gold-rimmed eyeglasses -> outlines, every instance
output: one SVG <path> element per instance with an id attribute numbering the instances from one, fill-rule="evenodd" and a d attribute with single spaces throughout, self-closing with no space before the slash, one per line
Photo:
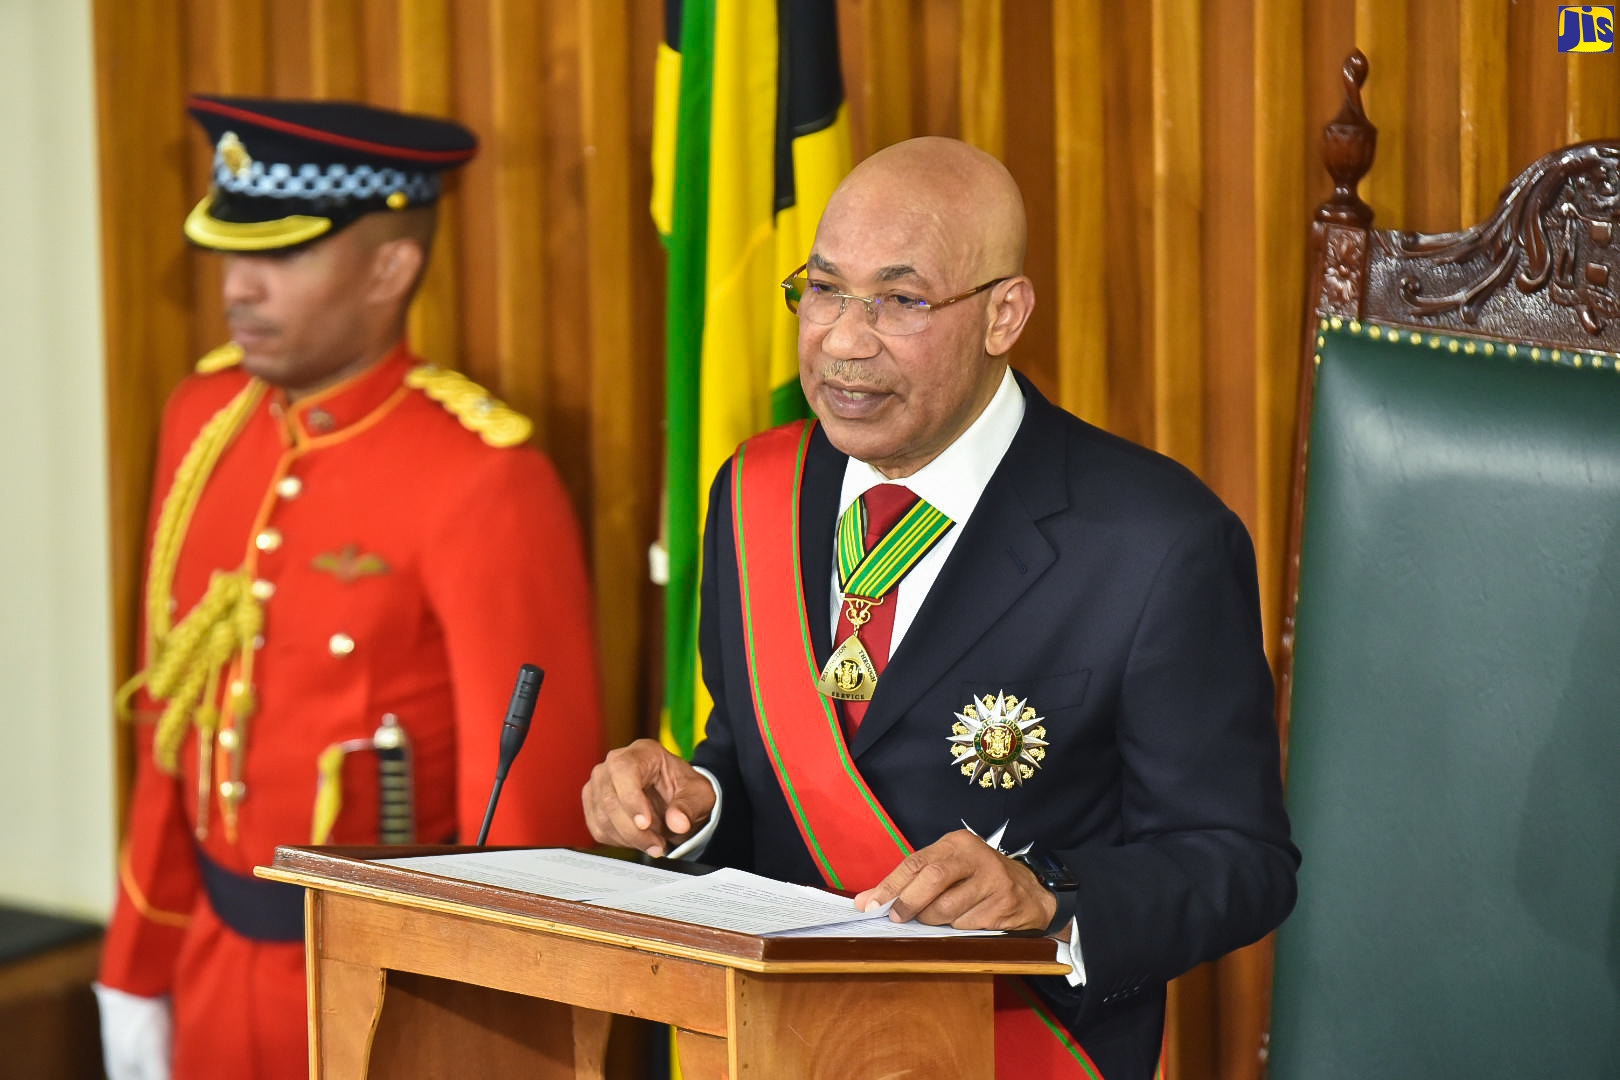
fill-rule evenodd
<path id="1" fill-rule="evenodd" d="M 1009 279 L 1007 276 L 998 277 L 959 294 L 935 301 L 897 290 L 873 296 L 866 296 L 838 291 L 826 283 L 813 281 L 807 276 L 805 263 L 780 282 L 788 309 L 803 319 L 818 325 L 831 325 L 841 317 L 851 300 L 864 304 L 870 325 L 880 334 L 905 337 L 925 330 L 933 312 L 983 292 Z"/>

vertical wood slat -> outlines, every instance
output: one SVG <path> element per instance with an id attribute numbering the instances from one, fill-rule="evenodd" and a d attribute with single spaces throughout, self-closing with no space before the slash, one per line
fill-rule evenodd
<path id="1" fill-rule="evenodd" d="M 1256 503 L 1254 461 L 1256 339 L 1255 282 L 1255 226 L 1257 209 L 1250 194 L 1258 187 L 1255 156 L 1256 114 L 1256 0 L 1213 0 L 1202 7 L 1202 86 L 1222 89 L 1200 95 L 1203 204 L 1221 211 L 1205 214 L 1195 250 L 1200 261 L 1202 309 L 1210 315 L 1201 321 L 1204 381 L 1201 405 L 1204 418 L 1202 479 L 1254 530 Z"/>
<path id="2" fill-rule="evenodd" d="M 1005 157 L 1005 79 L 1003 69 L 1002 0 L 961 0 L 960 69 L 961 138 L 998 157 Z"/>
<path id="3" fill-rule="evenodd" d="M 851 127 L 852 159 L 859 161 L 882 147 L 910 138 L 917 130 L 913 107 L 914 57 L 908 38 L 911 26 L 908 5 L 890 0 L 839 0 L 838 11 L 841 55 Z"/>
<path id="4" fill-rule="evenodd" d="M 581 503 L 581 514 L 594 505 L 591 464 L 585 449 L 590 446 L 592 391 L 589 339 L 581 313 L 588 310 L 587 276 L 581 258 L 588 256 L 589 244 L 583 218 L 583 169 L 587 152 L 581 123 L 580 14 L 572 0 L 547 0 L 538 56 L 545 77 L 540 92 L 547 106 L 540 206 L 547 209 L 540 248 L 547 270 L 537 313 L 514 313 L 516 318 L 545 322 L 544 398 L 551 446 L 581 448 L 557 458 L 558 467 Z M 639 549 L 624 554 L 641 566 L 645 540 Z M 650 496 L 659 490 L 658 481 L 648 478 Z M 616 645 L 610 645 L 603 653 L 611 658 Z M 651 228 L 650 219 L 642 218 L 642 227 Z M 645 157 L 634 166 L 648 168 Z M 526 105 L 513 101 L 515 109 Z"/>
<path id="5" fill-rule="evenodd" d="M 1105 247 L 1105 200 L 1102 189 L 1109 175 L 1104 136 L 1103 0 L 1053 0 L 1053 20 L 1056 219 L 1056 277 L 1038 296 L 1051 299 L 1057 318 L 1057 398 L 1060 405 L 1095 424 L 1106 425 L 1108 414 L 1108 319 L 1105 264 L 1097 255 Z"/>
<path id="6" fill-rule="evenodd" d="M 451 50 L 444 46 L 451 40 L 449 0 L 398 0 L 398 28 L 396 42 L 400 75 L 400 107 L 409 111 L 444 117 L 453 111 Z M 448 363 L 457 353 L 456 326 L 458 322 L 460 275 L 458 251 L 459 221 L 455 202 L 447 202 L 440 206 L 436 249 L 409 315 L 410 341 L 423 356 L 441 357 Z"/>
<path id="7" fill-rule="evenodd" d="M 1197 258 L 1187 257 L 1188 238 L 1200 235 L 1202 209 L 1202 144 L 1199 94 L 1188 89 L 1202 87 L 1201 26 L 1177 0 L 1153 0 L 1151 7 L 1153 157 L 1152 200 L 1152 301 L 1153 439 L 1155 448 L 1171 455 L 1195 471 L 1202 469 L 1204 419 L 1202 411 L 1201 272 Z"/>
<path id="8" fill-rule="evenodd" d="M 1254 171 L 1257 181 L 1253 189 L 1255 278 L 1252 299 L 1256 332 L 1254 382 L 1256 425 L 1253 442 L 1257 485 L 1257 509 L 1253 521 L 1261 578 L 1263 613 L 1267 629 L 1276 634 L 1283 614 L 1282 569 L 1285 556 L 1287 506 L 1291 485 L 1298 365 L 1305 298 L 1305 248 L 1300 236 L 1312 202 L 1305 177 L 1294 166 L 1298 143 L 1313 126 L 1304 111 L 1305 91 L 1303 73 L 1285 59 L 1299 48 L 1305 33 L 1300 11 L 1290 0 L 1256 0 L 1256 38 Z"/>
<path id="9" fill-rule="evenodd" d="M 146 506 L 155 458 L 153 431 L 170 387 L 189 369 L 188 273 L 178 253 L 175 230 L 190 206 L 189 188 L 180 181 L 186 166 L 187 119 L 176 104 L 184 97 L 185 10 L 181 0 L 157 0 L 135 6 L 118 0 L 96 0 L 93 14 L 96 56 L 102 279 L 105 337 L 113 669 L 118 685 L 133 674 L 136 662 L 142 553 L 145 545 Z M 133 758 L 128 727 L 114 728 L 120 831 L 125 818 Z M 151 182 L 126 182 L 132 163 L 141 163 L 136 175 Z M 149 101 L 164 101 L 168 108 L 148 108 Z M 152 259 L 152 252 L 169 252 L 166 258 Z"/>
<path id="10" fill-rule="evenodd" d="M 1578 142 L 1602 138 L 1620 137 L 1620 53 L 1601 54 L 1566 54 L 1566 125 L 1564 137 L 1567 142 Z"/>
<path id="11" fill-rule="evenodd" d="M 1028 222 L 1049 223 L 1057 221 L 1057 136 L 1061 132 L 1056 119 L 1056 57 L 1052 48 L 1024 46 L 1025 41 L 1042 47 L 1053 39 L 1053 13 L 1049 4 L 1003 4 L 998 49 L 1005 74 L 997 111 L 1003 122 L 1003 153 L 999 156 L 1021 187 Z M 1032 281 L 1043 283 L 1037 290 L 1036 305 L 1041 314 L 1028 321 L 1011 359 L 1048 398 L 1057 397 L 1063 356 L 1058 349 L 1059 322 L 1056 317 L 1058 248 L 1068 239 L 1048 226 L 1031 231 L 1024 266 Z M 985 267 L 975 281 L 1005 272 L 1003 267 Z M 1098 352 L 1077 360 L 1101 366 L 1105 354 Z M 1004 65 L 1010 49 L 1018 49 L 1021 62 L 1011 66 Z M 1006 102 L 1017 102 L 1017 108 L 1007 109 Z"/>
<path id="12" fill-rule="evenodd" d="M 631 199 L 630 75 L 628 65 L 629 12 L 618 0 L 577 0 L 582 32 L 583 137 L 592 150 L 585 160 L 585 209 L 590 307 L 588 318 L 589 355 L 593 356 L 591 451 L 596 528 L 592 559 L 599 639 L 613 643 L 614 654 L 603 659 L 613 677 L 603 680 L 610 745 L 621 745 L 639 735 L 633 718 L 644 699 L 635 682 L 639 665 L 631 663 L 645 640 L 644 563 L 621 558 L 622 537 L 635 535 L 646 524 L 638 512 L 636 469 L 643 462 L 648 426 L 626 387 L 656 384 L 657 371 L 646 364 L 636 339 L 632 290 L 623 287 L 625 269 L 632 261 L 631 229 L 645 226 L 645 214 Z"/>
<path id="13" fill-rule="evenodd" d="M 1104 144 L 1109 172 L 1103 187 L 1105 231 L 1103 248 L 1096 254 L 1107 274 L 1106 300 L 1108 317 L 1107 386 L 1110 430 L 1139 443 L 1154 443 L 1152 343 L 1153 251 L 1153 192 L 1149 179 L 1154 175 L 1153 64 L 1142 62 L 1143 44 L 1153 42 L 1151 4 L 1110 5 L 1102 45 L 1104 69 Z"/>
<path id="14" fill-rule="evenodd" d="M 1564 141 L 1566 130 L 1566 62 L 1572 58 L 1556 52 L 1556 4 L 1544 1 L 1539 3 L 1509 3 L 1507 9 L 1507 78 L 1509 82 L 1508 163 L 1509 175 L 1518 173 L 1540 154 Z"/>
<path id="15" fill-rule="evenodd" d="M 1460 0 L 1428 0 L 1410 6 L 1407 38 L 1410 50 L 1405 105 L 1407 188 L 1402 228 L 1436 232 L 1455 230 L 1460 224 L 1460 147 L 1459 50 L 1455 43 L 1461 21 Z"/>
<path id="16" fill-rule="evenodd" d="M 497 193 L 501 184 L 520 171 L 514 162 L 527 159 L 528 138 L 496 122 L 497 100 L 511 89 L 496 42 L 502 41 L 502 14 L 499 0 L 462 0 L 454 5 L 452 34 L 455 66 L 458 74 L 453 115 L 479 136 L 479 152 L 471 163 L 455 172 L 447 183 L 446 200 L 456 203 L 459 221 L 457 258 L 464 282 L 460 310 L 459 356 L 430 356 L 435 363 L 457 366 L 485 387 L 500 387 L 501 396 L 517 410 L 533 417 L 543 442 L 542 417 L 534 417 L 533 404 L 503 377 L 498 304 L 516 283 L 503 270 L 499 248 L 505 205 Z M 534 196 L 524 208 L 532 207 L 538 200 L 537 191 Z M 534 65 L 524 65 L 525 75 Z"/>
<path id="17" fill-rule="evenodd" d="M 1291 0 L 1254 0 L 1254 55 L 1253 318 L 1255 327 L 1253 465 L 1257 503 L 1250 519 L 1260 580 L 1262 617 L 1267 643 L 1277 641 L 1283 618 L 1288 509 L 1292 472 L 1300 334 L 1314 332 L 1303 315 L 1306 287 L 1306 251 L 1301 234 L 1310 204 L 1305 175 L 1299 169 L 1298 145 L 1313 133 L 1312 120 L 1305 115 L 1306 75 L 1294 58 L 1306 52 L 1305 12 Z M 1275 942 L 1271 937 L 1221 959 L 1217 965 L 1217 1075 L 1235 1080 L 1259 1080 L 1264 1076 Z"/>
<path id="18" fill-rule="evenodd" d="M 912 0 L 911 31 L 906 37 L 886 44 L 885 53 L 910 48 L 921 50 L 914 59 L 912 91 L 914 128 L 912 134 L 961 136 L 961 102 L 963 91 L 961 75 L 961 31 L 964 0 Z"/>
<path id="19" fill-rule="evenodd" d="M 1408 128 L 1406 119 L 1409 107 L 1407 65 L 1408 17 L 1407 0 L 1354 0 L 1354 31 L 1356 42 L 1367 54 L 1377 75 L 1369 80 L 1363 92 L 1366 111 L 1378 128 L 1377 165 L 1361 186 L 1362 197 L 1374 208 L 1374 221 L 1407 221 L 1408 178 L 1406 145 Z"/>
<path id="20" fill-rule="evenodd" d="M 367 75 L 363 64 L 361 8 L 359 0 L 309 0 L 309 46 L 310 94 L 317 97 L 354 100 L 362 97 Z"/>
<path id="21" fill-rule="evenodd" d="M 252 0 L 238 5 L 212 0 L 187 0 L 187 40 L 184 93 L 194 92 L 251 95 L 261 93 L 270 79 L 271 61 L 264 48 L 241 49 L 240 41 L 263 41 L 267 13 L 263 0 Z M 224 341 L 219 259 L 189 259 L 191 320 L 191 331 L 185 352 L 193 359 Z M 188 123 L 185 138 L 187 190 L 198 200 L 206 193 L 213 149 L 196 125 Z M 176 98 L 170 106 L 178 112 L 183 98 Z"/>
<path id="22" fill-rule="evenodd" d="M 546 392 L 544 356 L 557 356 L 549 347 L 545 317 L 548 307 L 549 261 L 544 257 L 551 225 L 545 212 L 546 114 L 534 104 L 544 99 L 546 68 L 537 55 L 545 38 L 544 12 L 535 3 L 495 0 L 488 23 L 491 94 L 489 129 L 499 147 L 499 156 L 490 162 L 491 188 L 486 195 L 494 209 L 493 234 L 481 238 L 495 258 L 492 270 L 493 341 L 486 362 L 501 365 L 501 384 L 534 416 L 542 442 L 549 438 L 551 427 Z"/>
<path id="23" fill-rule="evenodd" d="M 1507 9 L 1497 0 L 1463 0 L 1459 24 L 1459 92 L 1460 216 L 1462 224 L 1477 222 L 1494 206 L 1499 191 L 1509 178 L 1507 146 L 1508 123 L 1506 66 Z"/>

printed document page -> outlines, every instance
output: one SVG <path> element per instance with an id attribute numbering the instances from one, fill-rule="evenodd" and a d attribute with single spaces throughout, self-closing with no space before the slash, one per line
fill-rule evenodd
<path id="1" fill-rule="evenodd" d="M 864 913 L 856 910 L 852 899 L 815 888 L 781 882 L 733 869 L 722 869 L 700 877 L 688 877 L 631 893 L 620 894 L 593 901 L 598 906 L 659 916 L 685 922 L 763 936 L 792 933 L 796 936 L 875 937 L 957 936 L 972 932 L 889 921 L 889 904 Z"/>
<path id="2" fill-rule="evenodd" d="M 999 931 L 963 931 L 911 922 L 895 923 L 887 917 L 890 905 L 864 913 L 855 909 L 852 899 L 812 887 L 786 883 L 731 868 L 697 876 L 563 848 L 547 848 L 457 853 L 376 860 L 385 863 L 452 879 L 477 882 L 541 896 L 588 902 L 614 909 L 648 914 L 693 924 L 760 935 L 890 938 L 985 935 Z"/>
<path id="3" fill-rule="evenodd" d="M 687 876 L 671 870 L 560 848 L 458 853 L 377 860 L 382 863 L 413 869 L 448 878 L 478 882 L 548 897 L 584 901 L 661 884 L 670 880 L 688 880 Z"/>

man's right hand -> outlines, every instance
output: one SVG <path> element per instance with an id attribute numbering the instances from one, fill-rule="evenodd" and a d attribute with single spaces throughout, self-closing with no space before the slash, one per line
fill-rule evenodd
<path id="1" fill-rule="evenodd" d="M 636 849 L 658 858 L 707 821 L 714 808 L 714 788 L 704 775 L 654 740 L 642 739 L 611 752 L 597 765 L 581 794 L 585 817 L 593 837 L 600 843 Z"/>
<path id="2" fill-rule="evenodd" d="M 170 1080 L 173 1032 L 169 998 L 139 996 L 95 983 L 94 988 L 99 1008 L 104 1064 L 109 1080 Z"/>

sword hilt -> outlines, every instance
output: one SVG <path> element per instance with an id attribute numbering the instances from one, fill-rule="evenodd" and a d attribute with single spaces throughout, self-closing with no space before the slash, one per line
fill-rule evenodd
<path id="1" fill-rule="evenodd" d="M 396 715 L 388 712 L 371 740 L 378 760 L 380 798 L 379 821 L 379 840 L 384 845 L 409 844 L 415 840 L 413 780 L 410 742 Z"/>
<path id="2" fill-rule="evenodd" d="M 312 844 L 325 844 L 338 818 L 342 806 L 341 774 L 343 762 L 349 754 L 366 751 L 373 753 L 377 760 L 379 793 L 378 840 L 385 845 L 411 844 L 415 837 L 414 806 L 414 784 L 410 741 L 394 713 L 385 714 L 371 739 L 354 739 L 334 744 L 321 754 L 318 763 L 318 781 L 312 828 Z"/>

